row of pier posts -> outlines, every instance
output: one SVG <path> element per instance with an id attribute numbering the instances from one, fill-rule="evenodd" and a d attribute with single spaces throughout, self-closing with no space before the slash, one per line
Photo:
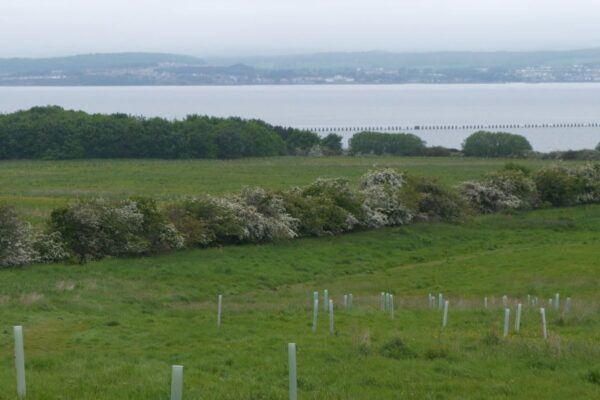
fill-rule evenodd
<path id="1" fill-rule="evenodd" d="M 481 125 L 477 124 L 458 125 L 454 124 L 446 125 L 422 125 L 402 126 L 398 125 L 384 126 L 329 127 L 322 127 L 308 128 L 308 130 L 316 132 L 360 132 L 364 131 L 387 132 L 416 131 L 423 130 L 427 131 L 444 130 L 481 130 L 504 129 L 534 129 L 557 128 L 595 128 L 600 127 L 600 123 L 541 123 L 519 124 L 485 124 Z"/>

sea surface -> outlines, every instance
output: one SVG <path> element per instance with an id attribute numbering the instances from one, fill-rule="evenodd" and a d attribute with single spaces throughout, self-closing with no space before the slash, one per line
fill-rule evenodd
<path id="1" fill-rule="evenodd" d="M 368 127 L 383 130 L 394 126 L 394 130 L 415 133 L 431 144 L 458 148 L 464 139 L 476 129 L 461 127 L 477 125 L 586 124 L 600 123 L 600 84 L 582 83 L 578 84 L 545 84 L 367 85 L 263 86 L 101 87 L 0 87 L 0 112 L 5 113 L 41 105 L 59 105 L 65 108 L 102 113 L 120 112 L 151 117 L 182 118 L 189 114 L 201 114 L 224 117 L 231 116 L 261 119 L 273 124 L 318 130 L 322 134 L 335 129 L 347 139 L 356 131 Z M 576 128 L 508 128 L 500 130 L 522 134 L 528 138 L 537 151 L 589 148 L 594 148 L 600 141 L 600 127 L 580 127 Z M 423 129 L 424 125 L 449 128 Z"/>

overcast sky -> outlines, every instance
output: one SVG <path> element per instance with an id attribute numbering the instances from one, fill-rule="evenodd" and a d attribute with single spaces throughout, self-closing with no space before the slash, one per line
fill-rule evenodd
<path id="1" fill-rule="evenodd" d="M 200 56 L 219 55 L 283 54 L 304 52 L 385 50 L 392 51 L 477 50 L 537 50 L 600 47 L 600 0 L 62 0 L 0 0 L 0 57 L 30 56 L 50 56 L 97 52 L 146 51 L 181 53 Z"/>

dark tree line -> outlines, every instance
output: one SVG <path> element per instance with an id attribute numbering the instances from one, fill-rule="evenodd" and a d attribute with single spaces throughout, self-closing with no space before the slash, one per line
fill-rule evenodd
<path id="1" fill-rule="evenodd" d="M 342 137 L 333 133 L 323 138 L 309 131 L 270 125 L 260 120 L 245 120 L 238 118 L 220 118 L 196 115 L 189 115 L 183 120 L 137 117 L 124 114 L 90 114 L 80 111 L 69 111 L 56 106 L 48 106 L 7 114 L 0 114 L 0 159 L 91 159 L 96 158 L 227 159 L 289 155 L 307 155 L 311 154 L 334 155 L 342 154 Z M 459 151 L 440 147 L 427 147 L 422 139 L 413 134 L 399 133 L 359 132 L 350 139 L 349 150 L 351 154 L 414 156 L 451 156 Z M 499 132 L 476 132 L 463 142 L 463 155 L 468 156 L 491 157 L 522 157 L 532 152 L 531 144 L 523 136 Z"/>
<path id="2" fill-rule="evenodd" d="M 219 159 L 307 154 L 316 148 L 327 154 L 339 154 L 341 150 L 341 136 L 331 135 L 322 139 L 316 134 L 308 131 L 272 126 L 258 120 L 244 120 L 237 118 L 219 118 L 195 115 L 191 115 L 182 120 L 171 121 L 163 118 L 146 118 L 120 114 L 90 114 L 80 111 L 68 111 L 54 105 L 0 115 L 0 159 L 75 159 L 98 158 L 148 158 L 177 159 L 196 158 Z"/>

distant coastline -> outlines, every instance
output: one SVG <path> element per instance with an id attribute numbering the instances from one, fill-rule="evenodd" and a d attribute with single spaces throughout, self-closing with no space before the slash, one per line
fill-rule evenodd
<path id="1" fill-rule="evenodd" d="M 93 54 L 51 58 L 0 58 L 0 86 L 189 86 L 300 85 L 428 84 L 545 83 L 600 83 L 600 49 L 583 50 L 548 52 L 466 52 L 410 53 L 367 52 L 353 53 L 324 53 L 283 56 L 201 58 L 185 55 L 154 53 L 131 53 Z"/>

